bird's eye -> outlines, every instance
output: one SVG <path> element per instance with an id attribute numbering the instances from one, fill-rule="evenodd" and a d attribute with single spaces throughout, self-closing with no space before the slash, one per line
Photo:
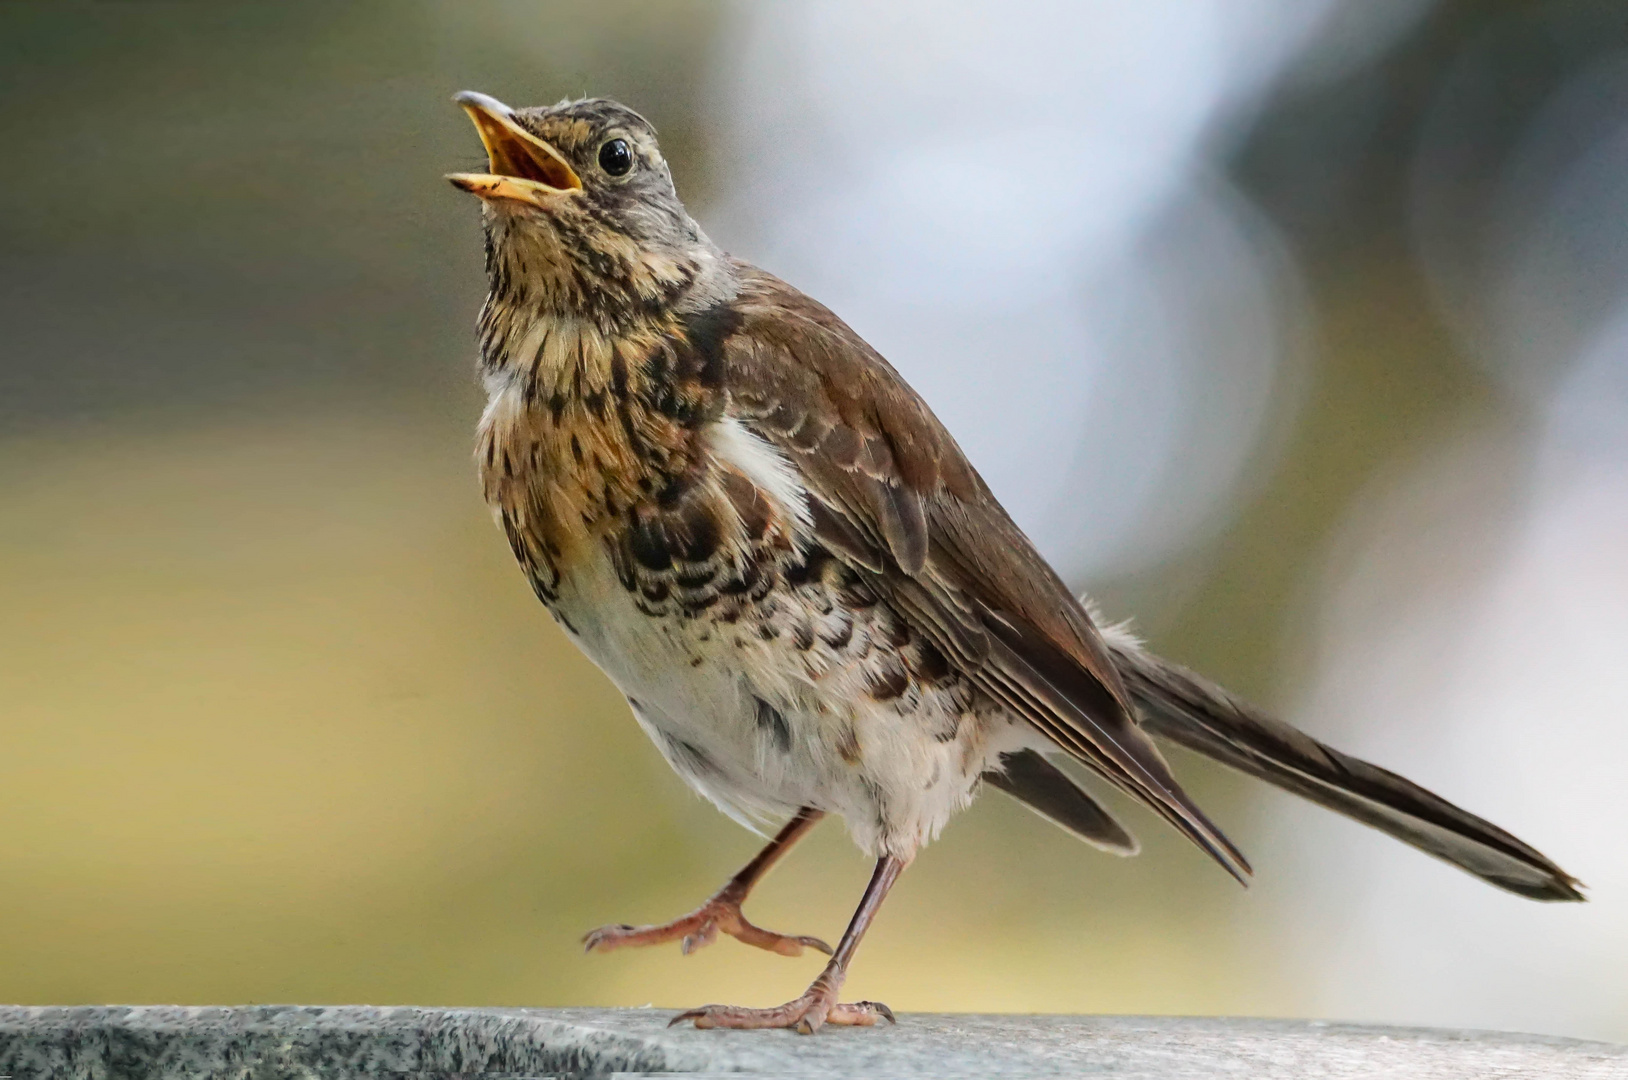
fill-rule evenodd
<path id="1" fill-rule="evenodd" d="M 598 156 L 598 163 L 607 174 L 618 177 L 627 174 L 634 165 L 634 156 L 630 146 L 626 140 L 618 138 L 607 141 L 601 146 Z"/>

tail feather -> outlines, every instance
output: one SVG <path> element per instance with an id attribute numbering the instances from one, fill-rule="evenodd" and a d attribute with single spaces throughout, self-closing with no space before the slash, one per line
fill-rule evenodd
<path id="1" fill-rule="evenodd" d="M 1123 629 L 1107 629 L 1104 634 L 1111 653 L 1142 715 L 1145 730 L 1376 828 L 1499 887 L 1539 901 L 1581 901 L 1580 883 L 1535 849 L 1506 832 L 1396 774 L 1344 754 L 1259 711 L 1192 672 L 1149 653 Z"/>
<path id="2" fill-rule="evenodd" d="M 1123 856 L 1134 855 L 1140 849 L 1136 839 L 1099 803 L 1070 777 L 1035 750 L 1027 749 L 1001 755 L 1001 768 L 985 772 L 984 780 L 1025 805 L 1031 810 L 1099 849 Z"/>
<path id="3" fill-rule="evenodd" d="M 1042 641 L 1020 639 L 1015 647 L 997 636 L 985 671 L 989 687 L 1064 751 L 1155 812 L 1205 852 L 1241 884 L 1247 885 L 1252 870 L 1247 859 L 1181 788 L 1154 743 L 1140 727 L 1131 708 L 1107 693 L 1096 677 L 1059 656 Z"/>

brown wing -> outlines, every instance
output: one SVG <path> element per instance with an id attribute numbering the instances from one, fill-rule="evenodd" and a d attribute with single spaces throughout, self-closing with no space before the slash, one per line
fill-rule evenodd
<path id="1" fill-rule="evenodd" d="M 713 336 L 735 417 L 787 453 L 808 484 L 816 537 L 841 559 L 870 576 L 882 594 L 982 689 L 1100 774 L 1158 812 L 1242 881 L 1249 872 L 1247 861 L 1182 791 L 1151 741 L 1135 723 L 1125 688 L 1086 612 L 1004 511 L 938 420 L 891 366 L 830 311 L 769 274 L 742 265 L 743 290 L 726 317 L 695 328 L 694 334 Z"/>

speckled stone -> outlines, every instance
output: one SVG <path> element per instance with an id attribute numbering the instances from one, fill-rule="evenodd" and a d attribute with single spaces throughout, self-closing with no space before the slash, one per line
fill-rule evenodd
<path id="1" fill-rule="evenodd" d="M 667 1010 L 537 1009 L 448 1009 L 278 1006 L 216 1007 L 60 1007 L 0 1007 L 0 1075 L 25 1080 L 343 1080 L 347 1078 L 749 1073 L 833 1077 L 938 1077 L 1107 1076 L 1127 1080 L 1298 1080 L 1384 1077 L 1388 1080 L 1628 1080 L 1628 1046 L 1502 1033 L 1390 1028 L 1297 1021 L 1075 1016 L 901 1015 L 898 1027 L 827 1030 L 811 1038 L 778 1032 L 667 1030 Z"/>

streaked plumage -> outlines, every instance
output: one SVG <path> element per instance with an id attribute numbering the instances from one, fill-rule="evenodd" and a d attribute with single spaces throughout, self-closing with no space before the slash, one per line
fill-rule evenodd
<path id="1" fill-rule="evenodd" d="M 595 99 L 512 113 L 489 98 L 462 95 L 490 155 L 492 172 L 452 177 L 484 199 L 490 293 L 479 322 L 487 401 L 477 450 L 485 493 L 535 591 L 572 638 L 616 683 L 667 760 L 694 787 L 743 822 L 798 815 L 762 858 L 695 915 L 664 928 L 603 928 L 589 938 L 600 949 L 677 938 L 704 944 L 719 928 L 781 952 L 816 943 L 749 928 L 738 909 L 751 883 L 824 812 L 840 813 L 859 846 L 878 859 L 877 878 L 826 971 L 805 996 L 772 1011 L 711 1007 L 684 1015 L 702 1025 L 819 1027 L 822 1022 L 873 1023 L 885 1008 L 834 1004 L 848 959 L 892 879 L 980 789 L 983 778 L 1105 850 L 1134 853 L 1133 838 L 1047 757 L 1069 756 L 1155 811 L 1242 881 L 1248 862 L 1181 789 L 1148 733 L 1164 736 L 1376 826 L 1505 888 L 1542 899 L 1579 899 L 1573 879 L 1521 842 L 1394 775 L 1337 753 L 1148 653 L 1122 632 L 1103 633 L 1000 506 L 947 431 L 890 365 L 829 310 L 767 273 L 720 253 L 682 209 L 649 124 L 617 103 Z"/>

